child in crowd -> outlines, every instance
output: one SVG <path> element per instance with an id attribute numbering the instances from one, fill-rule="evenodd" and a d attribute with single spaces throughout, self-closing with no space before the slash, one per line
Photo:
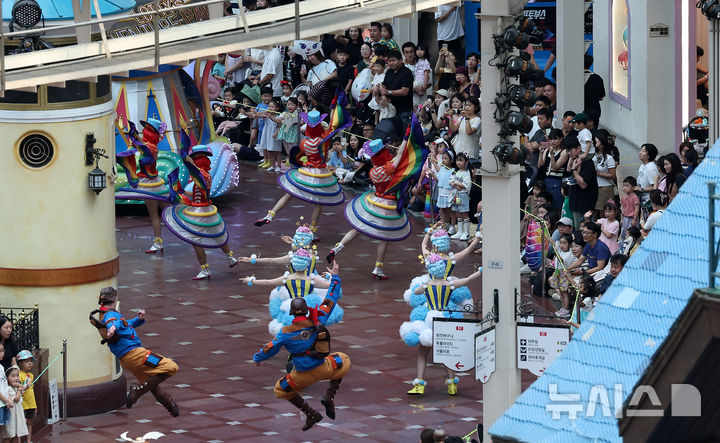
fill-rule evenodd
<path id="1" fill-rule="evenodd" d="M 668 194 L 662 191 L 656 189 L 650 192 L 650 200 L 653 210 L 645 221 L 640 223 L 641 230 L 643 237 L 646 237 L 664 212 L 669 203 L 669 198 Z"/>
<path id="2" fill-rule="evenodd" d="M 470 226 L 469 209 L 471 182 L 471 176 L 469 168 L 469 160 L 467 154 L 463 153 L 458 153 L 456 161 L 457 170 L 450 178 L 450 185 L 455 189 L 454 196 L 452 200 L 452 209 L 454 217 L 457 219 L 458 227 L 457 233 L 451 236 L 452 239 L 458 239 L 464 241 L 469 240 L 469 230 Z"/>
<path id="3" fill-rule="evenodd" d="M 599 239 L 607 245 L 611 254 L 615 254 L 618 249 L 618 236 L 620 229 L 620 224 L 617 220 L 618 210 L 614 200 L 608 200 L 604 207 L 604 211 L 605 217 L 598 220 L 597 223 L 601 229 L 601 234 Z"/>
<path id="4" fill-rule="evenodd" d="M 384 80 L 385 74 L 386 62 L 382 59 L 379 58 L 373 62 L 370 67 L 373 75 L 373 79 L 370 86 L 374 89 L 376 88 L 378 89 Z"/>
<path id="5" fill-rule="evenodd" d="M 258 146 L 266 153 L 266 157 L 269 161 L 268 171 L 282 172 L 282 141 L 277 139 L 278 134 L 282 120 L 280 117 L 280 111 L 282 106 L 279 99 L 272 99 L 268 105 L 268 109 L 260 114 L 259 116 L 264 122 L 263 134 L 261 138 Z"/>
<path id="6" fill-rule="evenodd" d="M 567 265 L 563 270 L 558 270 L 550 277 L 549 282 L 551 288 L 557 291 L 558 296 L 553 296 L 554 299 L 561 300 L 565 297 L 568 297 L 567 293 L 573 283 L 574 285 L 573 274 L 582 274 L 588 267 L 587 261 L 580 266 L 580 268 L 572 271 L 566 271 Z M 571 249 L 573 259 L 570 264 L 571 264 L 578 260 L 582 255 L 583 250 L 586 244 L 584 240 L 576 237 L 572 242 Z M 564 259 L 562 264 L 565 264 Z"/>
<path id="7" fill-rule="evenodd" d="M 396 108 L 392 105 L 390 96 L 384 95 L 381 94 L 378 89 L 373 89 L 373 96 L 368 104 L 369 108 L 375 110 L 375 124 L 377 125 L 383 119 L 394 117 L 397 113 Z"/>
<path id="8" fill-rule="evenodd" d="M 623 194 L 620 198 L 622 217 L 620 240 L 625 241 L 627 231 L 630 226 L 639 226 L 640 206 L 640 199 L 634 189 L 637 185 L 637 180 L 632 176 L 628 176 L 623 181 L 622 188 Z"/>
<path id="9" fill-rule="evenodd" d="M 544 195 L 546 188 L 544 181 L 537 181 L 532 188 L 532 192 L 526 199 L 524 203 L 524 216 L 521 222 L 521 244 L 524 245 L 529 222 L 537 215 L 536 213 L 538 208 L 546 203 Z"/>
<path id="10" fill-rule="evenodd" d="M 582 161 L 587 157 L 595 154 L 595 150 L 593 144 L 593 137 L 591 131 L 587 128 L 588 116 L 583 113 L 579 113 L 571 120 L 574 125 L 574 129 L 578 132 L 577 137 L 581 147 L 581 153 L 580 157 Z M 568 162 L 568 170 L 570 170 L 570 162 Z"/>
<path id="11" fill-rule="evenodd" d="M 329 154 L 329 158 L 327 162 L 328 169 L 336 175 L 341 183 L 345 182 L 346 176 L 353 170 L 354 164 L 353 159 L 346 154 L 345 148 L 343 145 L 343 140 L 339 137 L 335 137 L 332 141 L 332 148 Z M 352 181 L 352 175 L 348 178 Z"/>
<path id="12" fill-rule="evenodd" d="M 615 254 L 609 259 L 610 265 L 610 270 L 609 274 L 604 277 L 600 284 L 598 288 L 598 298 L 602 296 L 609 288 L 613 281 L 619 274 L 623 269 L 628 259 L 628 256 L 621 254 Z"/>
<path id="13" fill-rule="evenodd" d="M 264 159 L 258 166 L 267 169 L 272 168 L 273 166 L 266 148 L 261 147 L 262 137 L 268 118 L 263 118 L 265 111 L 269 109 L 270 102 L 272 101 L 273 95 L 272 87 L 266 86 L 261 89 L 261 98 L 262 102 L 256 106 L 255 110 L 257 121 L 257 134 L 258 145 L 255 147 Z"/>
<path id="14" fill-rule="evenodd" d="M 582 302 L 574 319 L 579 321 L 574 321 L 571 319 L 566 319 L 562 320 L 563 324 L 571 326 L 571 334 L 576 329 L 578 329 L 585 320 L 594 307 L 595 303 L 595 299 L 599 297 L 596 284 L 592 276 L 588 274 L 583 274 L 579 281 L 578 289 L 579 293 L 578 300 L 581 300 Z M 571 313 L 562 316 L 567 318 Z"/>
<path id="15" fill-rule="evenodd" d="M 308 97 L 307 92 L 303 91 L 298 91 L 297 95 L 298 105 L 298 111 L 301 112 L 309 112 L 310 110 L 308 104 Z"/>
<path id="16" fill-rule="evenodd" d="M 435 212 L 433 209 L 434 203 L 432 198 L 433 190 L 433 183 L 431 183 L 431 178 L 432 158 L 442 161 L 442 155 L 448 147 L 444 139 L 439 138 L 429 144 L 429 148 L 430 152 L 422 168 L 420 176 L 417 183 L 412 189 L 413 198 L 418 199 L 424 202 L 424 207 L 423 214 L 428 224 L 434 223 L 433 216 Z"/>
<path id="17" fill-rule="evenodd" d="M 455 153 L 451 150 L 445 150 L 442 154 L 442 164 L 438 163 L 437 159 L 433 156 L 429 157 L 433 166 L 429 173 L 437 183 L 437 200 L 436 204 L 439 209 L 441 222 L 446 225 L 450 224 L 452 211 L 451 210 L 453 195 L 453 188 L 450 183 L 450 179 L 454 171 L 455 165 Z M 455 233 L 456 231 L 452 225 L 448 231 L 449 235 L 451 230 Z"/>
<path id="18" fill-rule="evenodd" d="M 546 287 L 550 283 L 550 279 L 555 278 L 554 283 L 557 284 L 558 275 L 566 269 L 576 258 L 571 249 L 571 245 L 573 240 L 571 234 L 562 234 L 558 240 L 554 245 L 555 257 L 546 267 Z M 536 296 L 541 296 L 542 273 L 538 273 L 532 282 L 533 286 L 533 294 Z M 554 286 L 550 285 L 551 289 Z M 556 286 L 554 289 L 557 290 Z"/>
<path id="19" fill-rule="evenodd" d="M 24 415 L 28 431 L 26 441 L 30 443 L 32 434 L 32 423 L 36 413 L 37 407 L 33 389 L 34 376 L 31 372 L 34 364 L 34 358 L 31 352 L 27 350 L 23 350 L 17 355 L 16 359 L 20 369 L 19 375 L 22 388 L 24 391 L 22 398 L 22 407 L 24 411 Z"/>
<path id="20" fill-rule="evenodd" d="M 14 402 L 8 392 L 8 383 L 4 369 L 1 364 L 0 367 L 0 431 L 4 432 L 5 428 L 9 423 L 12 409 L 14 406 Z M 1 342 L 0 345 L 0 361 L 4 358 L 5 351 L 4 346 Z"/>
<path id="21" fill-rule="evenodd" d="M 20 443 L 20 438 L 27 435 L 28 431 L 21 401 L 24 392 L 19 379 L 19 368 L 16 366 L 12 366 L 5 370 L 5 374 L 7 381 L 7 396 L 14 404 L 10 409 L 10 419 L 2 428 L 1 434 L 5 442 L 10 441 L 14 443 Z"/>
<path id="22" fill-rule="evenodd" d="M 299 103 L 296 97 L 289 97 L 286 104 L 286 110 L 279 115 L 281 124 L 277 132 L 276 140 L 280 141 L 283 147 L 287 153 L 290 153 L 290 149 L 299 143 L 299 122 L 300 122 L 298 109 Z"/>
<path id="23" fill-rule="evenodd" d="M 642 238 L 642 234 L 640 229 L 636 226 L 632 226 L 627 229 L 626 237 L 620 247 L 618 252 L 629 257 L 631 256 L 637 246 Z"/>
<path id="24" fill-rule="evenodd" d="M 343 89 L 345 93 L 349 95 L 355 75 L 353 66 L 348 63 L 349 55 L 347 49 L 343 46 L 339 46 L 336 51 L 337 63 L 337 73 L 338 85 Z"/>
<path id="25" fill-rule="evenodd" d="M 282 91 L 281 102 L 283 106 L 286 106 L 288 101 L 292 96 L 292 92 L 293 90 L 292 85 L 289 81 L 285 80 L 281 80 L 281 85 Z"/>
<path id="26" fill-rule="evenodd" d="M 424 43 L 419 43 L 416 48 L 416 71 L 422 72 L 426 72 L 427 86 L 423 96 L 432 97 L 432 87 L 433 83 L 432 74 L 432 68 L 428 59 L 428 46 Z"/>
<path id="27" fill-rule="evenodd" d="M 561 211 L 561 218 L 566 217 L 573 221 L 573 215 L 570 209 L 569 204 L 569 195 L 570 185 L 564 181 L 561 185 L 561 193 L 563 200 Z"/>

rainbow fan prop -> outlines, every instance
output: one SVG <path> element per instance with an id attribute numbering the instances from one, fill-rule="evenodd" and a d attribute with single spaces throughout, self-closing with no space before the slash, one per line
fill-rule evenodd
<path id="1" fill-rule="evenodd" d="M 531 270 L 536 272 L 540 270 L 542 264 L 543 252 L 543 247 L 546 255 L 548 250 L 548 241 L 546 240 L 543 246 L 542 238 L 542 227 L 537 221 L 533 220 L 529 222 L 528 226 L 525 251 L 525 256 L 527 263 Z"/>

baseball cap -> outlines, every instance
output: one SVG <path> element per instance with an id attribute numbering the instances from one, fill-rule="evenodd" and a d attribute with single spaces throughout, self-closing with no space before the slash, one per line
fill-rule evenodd
<path id="1" fill-rule="evenodd" d="M 28 359 L 35 359 L 35 358 L 30 351 L 26 350 L 21 350 L 17 355 L 15 360 L 20 361 Z"/>
<path id="2" fill-rule="evenodd" d="M 587 123 L 588 121 L 588 116 L 584 113 L 579 113 L 575 115 L 575 117 L 570 121 L 574 123 L 575 122 Z"/>
<path id="3" fill-rule="evenodd" d="M 559 219 L 557 223 L 560 224 L 562 224 L 568 226 L 573 226 L 573 224 L 572 220 L 568 217 L 563 217 Z"/>
<path id="4" fill-rule="evenodd" d="M 439 89 L 434 93 L 436 94 L 446 98 L 449 98 L 449 94 L 447 90 L 445 89 Z"/>

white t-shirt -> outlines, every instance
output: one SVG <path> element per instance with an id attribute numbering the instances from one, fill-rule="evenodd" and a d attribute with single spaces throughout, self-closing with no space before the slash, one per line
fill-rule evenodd
<path id="1" fill-rule="evenodd" d="M 273 90 L 273 96 L 278 97 L 282 96 L 282 88 L 280 83 L 283 78 L 283 58 L 279 48 L 274 48 L 266 54 L 260 75 L 260 80 L 269 74 L 273 74 L 270 84 Z"/>
<path id="2" fill-rule="evenodd" d="M 251 57 L 257 60 L 264 60 L 268 51 L 260 49 L 251 48 L 247 52 L 247 56 Z M 257 63 L 253 62 L 249 64 L 249 69 L 256 71 L 260 71 L 262 68 L 262 64 Z"/>
<path id="3" fill-rule="evenodd" d="M 590 147 L 587 155 L 591 155 L 595 153 L 595 150 L 592 141 L 592 135 L 591 131 L 586 128 L 578 132 L 577 138 L 580 144 L 581 148 L 581 152 L 586 152 L 589 141 Z"/>
<path id="4" fill-rule="evenodd" d="M 614 158 L 610 155 L 605 154 L 603 159 L 598 154 L 593 158 L 595 166 L 596 172 L 604 173 L 608 173 L 610 169 L 615 168 L 616 164 Z M 598 175 L 597 180 L 598 187 L 603 187 L 612 186 L 613 182 L 606 178 L 602 177 Z"/>
<path id="5" fill-rule="evenodd" d="M 2 365 L 0 365 L 0 394 L 7 398 L 8 394 L 8 384 L 4 369 Z M 3 403 L 2 406 L 6 406 Z"/>
<path id="6" fill-rule="evenodd" d="M 460 17 L 459 8 L 456 7 L 443 21 L 437 23 L 437 40 L 442 41 L 451 41 L 459 38 L 464 35 L 464 31 L 462 27 L 462 23 Z M 440 5 L 435 13 L 435 19 L 437 19 L 447 12 L 451 7 L 451 5 Z"/>
<path id="7" fill-rule="evenodd" d="M 660 218 L 664 211 L 662 210 L 658 210 L 653 212 L 648 216 L 648 217 L 643 226 L 644 230 L 649 232 Z"/>
<path id="8" fill-rule="evenodd" d="M 646 189 L 653 185 L 655 177 L 659 174 L 657 167 L 654 161 L 651 161 L 639 167 L 638 172 L 637 183 L 641 188 Z M 644 202 L 649 199 L 649 192 L 642 192 L 642 201 Z"/>
<path id="9" fill-rule="evenodd" d="M 307 79 L 313 86 L 320 81 L 324 80 L 337 70 L 335 63 L 331 59 L 327 59 L 310 69 L 307 75 Z"/>
<path id="10" fill-rule="evenodd" d="M 228 83 L 238 83 L 242 82 L 245 78 L 245 69 L 242 67 L 237 70 L 231 73 L 228 78 Z M 226 55 L 226 60 L 225 64 L 226 68 L 226 72 L 236 65 L 240 59 L 240 57 L 234 57 L 229 54 Z"/>
<path id="11" fill-rule="evenodd" d="M 476 116 L 470 120 L 470 126 L 476 130 L 471 134 L 467 134 L 466 126 L 467 126 L 465 117 L 462 117 L 461 120 L 456 143 L 454 147 L 457 154 L 463 152 L 467 154 L 469 158 L 478 158 L 479 145 L 481 122 L 481 118 Z"/>

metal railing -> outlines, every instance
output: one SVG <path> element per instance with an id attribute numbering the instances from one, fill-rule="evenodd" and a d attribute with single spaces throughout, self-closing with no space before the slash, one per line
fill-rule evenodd
<path id="1" fill-rule="evenodd" d="M 0 314 L 5 316 L 13 323 L 13 338 L 19 350 L 28 350 L 32 351 L 40 348 L 39 339 L 39 315 L 38 304 L 31 308 L 0 307 Z"/>

